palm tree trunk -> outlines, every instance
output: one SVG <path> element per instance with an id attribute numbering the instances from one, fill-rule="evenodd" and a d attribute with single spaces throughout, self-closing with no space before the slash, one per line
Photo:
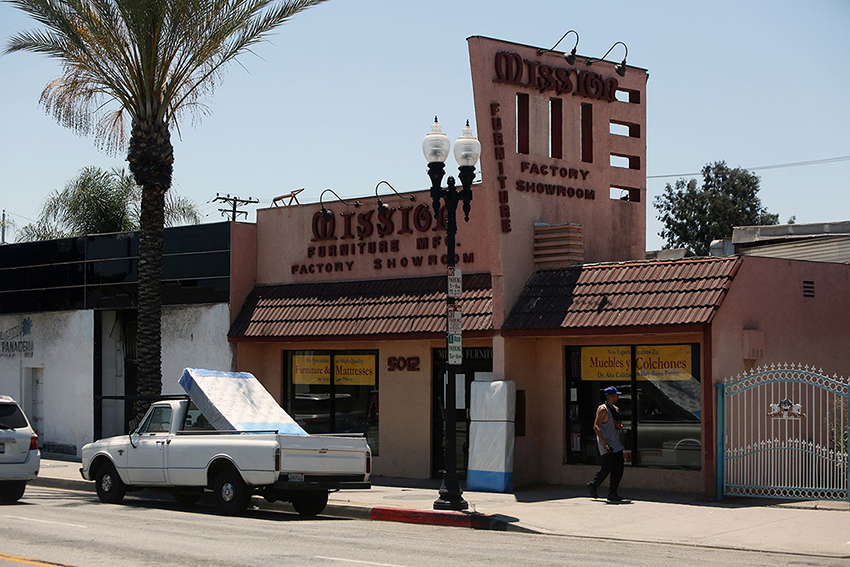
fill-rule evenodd
<path id="1" fill-rule="evenodd" d="M 142 190 L 138 271 L 138 346 L 138 395 L 155 396 L 162 393 L 161 348 L 162 274 L 162 262 L 164 226 L 164 207 L 165 195 L 171 185 L 173 166 L 173 150 L 167 125 L 147 121 L 134 123 L 128 156 L 131 170 Z M 147 401 L 135 404 L 135 417 L 139 421 L 151 403 Z"/>

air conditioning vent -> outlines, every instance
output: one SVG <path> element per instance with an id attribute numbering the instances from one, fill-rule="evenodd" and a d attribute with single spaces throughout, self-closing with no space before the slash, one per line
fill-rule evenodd
<path id="1" fill-rule="evenodd" d="M 815 285 L 814 281 L 803 281 L 803 298 L 815 298 Z"/>

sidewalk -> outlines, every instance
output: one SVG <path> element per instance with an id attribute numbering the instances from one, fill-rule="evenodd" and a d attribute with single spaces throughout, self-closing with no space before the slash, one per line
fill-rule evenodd
<path id="1" fill-rule="evenodd" d="M 465 492 L 464 497 L 469 503 L 469 513 L 434 512 L 433 502 L 437 496 L 438 482 L 374 477 L 372 490 L 344 491 L 331 494 L 325 514 L 349 518 L 396 521 L 514 531 L 527 533 L 681 545 L 850 558 L 850 502 L 794 502 L 735 498 L 716 503 L 702 502 L 699 495 L 668 492 L 629 491 L 627 486 L 621 487 L 631 503 L 613 504 L 589 498 L 583 491 L 573 487 L 541 486 L 521 489 L 512 494 Z M 94 492 L 94 484 L 80 478 L 78 462 L 42 459 L 41 473 L 34 485 Z M 254 506 L 286 508 L 286 503 L 270 505 L 255 497 Z"/>

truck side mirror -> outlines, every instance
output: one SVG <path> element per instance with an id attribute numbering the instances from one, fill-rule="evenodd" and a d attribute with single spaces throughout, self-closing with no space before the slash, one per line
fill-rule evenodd
<path id="1" fill-rule="evenodd" d="M 130 434 L 134 433 L 136 431 L 138 424 L 136 420 L 137 419 L 133 419 L 128 422 L 128 430 Z"/>

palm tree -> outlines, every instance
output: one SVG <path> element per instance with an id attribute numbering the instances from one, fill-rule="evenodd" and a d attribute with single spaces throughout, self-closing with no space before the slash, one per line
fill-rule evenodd
<path id="1" fill-rule="evenodd" d="M 17 242 L 61 238 L 72 236 L 113 232 L 135 231 L 139 229 L 140 206 L 142 190 L 124 169 L 113 169 L 110 173 L 97 167 L 90 166 L 82 169 L 78 175 L 68 182 L 62 191 L 53 191 L 48 196 L 37 221 L 21 228 L 17 233 Z M 181 197 L 172 190 L 167 193 L 165 204 L 165 227 L 180 224 L 198 224 L 201 219 L 198 207 L 189 199 Z"/>
<path id="2" fill-rule="evenodd" d="M 138 311 L 139 395 L 161 394 L 161 277 L 165 195 L 171 186 L 174 156 L 169 134 L 187 112 L 205 110 L 201 100 L 210 95 L 221 78 L 226 65 L 264 39 L 294 15 L 325 0 L 7 0 L 45 27 L 36 31 L 20 32 L 11 38 L 5 52 L 29 51 L 46 55 L 62 62 L 62 75 L 47 85 L 40 98 L 42 104 L 61 124 L 81 134 L 94 133 L 104 147 L 115 150 L 125 148 L 127 121 L 131 125 L 127 159 L 136 182 L 142 187 L 139 260 Z"/>

